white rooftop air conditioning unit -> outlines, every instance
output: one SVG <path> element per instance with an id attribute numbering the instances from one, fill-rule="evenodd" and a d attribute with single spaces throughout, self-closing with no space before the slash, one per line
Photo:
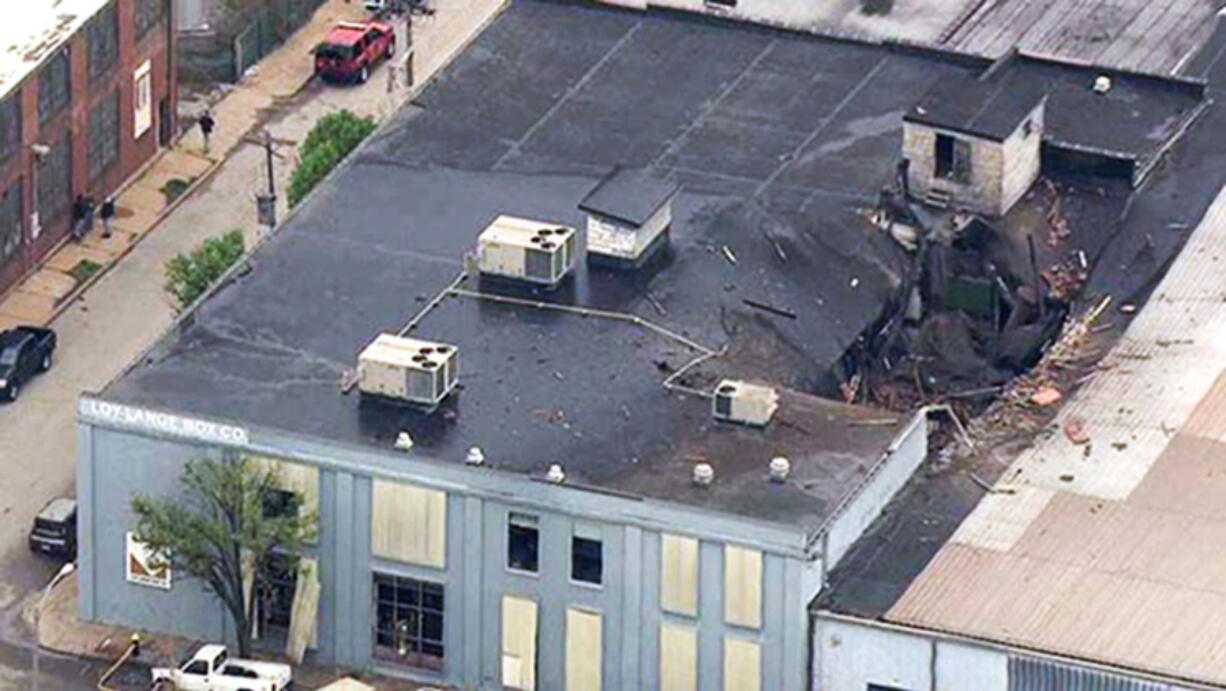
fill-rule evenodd
<path id="1" fill-rule="evenodd" d="M 716 388 L 713 403 L 713 414 L 716 419 L 725 421 L 758 426 L 764 426 L 770 421 L 778 407 L 778 393 L 771 387 L 752 384 L 737 380 L 722 380 Z"/>
<path id="2" fill-rule="evenodd" d="M 552 287 L 560 283 L 574 265 L 576 246 L 576 231 L 572 228 L 552 223 L 501 215 L 479 235 L 477 257 L 478 270 L 483 274 L 524 281 Z"/>
<path id="3" fill-rule="evenodd" d="M 454 388 L 458 379 L 458 349 L 451 345 L 412 339 L 385 333 L 380 335 L 359 354 L 358 387 L 361 393 L 405 401 L 432 408 L 442 401 Z"/>

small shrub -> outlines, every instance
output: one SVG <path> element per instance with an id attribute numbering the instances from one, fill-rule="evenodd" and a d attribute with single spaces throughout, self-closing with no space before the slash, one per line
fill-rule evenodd
<path id="1" fill-rule="evenodd" d="M 81 259 L 69 272 L 78 284 L 85 282 L 97 273 L 103 268 L 103 265 L 88 259 Z"/>
<path id="2" fill-rule="evenodd" d="M 176 311 L 181 312 L 193 303 L 243 255 L 245 248 L 242 231 L 234 230 L 222 236 L 208 239 L 188 254 L 181 253 L 167 262 L 165 290 L 175 299 Z"/>
<path id="3" fill-rule="evenodd" d="M 326 116 L 318 121 L 301 145 L 299 162 L 291 177 L 288 190 L 288 202 L 291 207 L 295 206 L 350 152 L 377 128 L 372 118 L 361 118 L 346 109 Z"/>
<path id="4" fill-rule="evenodd" d="M 160 190 L 164 195 L 168 205 L 173 202 L 187 190 L 191 185 L 195 178 L 184 179 L 180 178 L 172 178 L 166 182 Z"/>

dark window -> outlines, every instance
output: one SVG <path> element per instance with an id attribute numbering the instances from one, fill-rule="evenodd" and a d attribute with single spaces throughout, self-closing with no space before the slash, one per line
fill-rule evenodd
<path id="1" fill-rule="evenodd" d="M 706 0 L 707 5 L 719 8 L 731 9 L 736 7 L 738 0 Z"/>
<path id="2" fill-rule="evenodd" d="M 267 519 L 284 518 L 291 518 L 297 515 L 302 502 L 300 495 L 294 492 L 273 488 L 269 488 L 264 491 L 262 499 L 262 509 L 263 517 Z"/>
<path id="3" fill-rule="evenodd" d="M 374 573 L 373 578 L 375 615 L 374 652 L 376 657 L 410 666 L 441 669 L 444 657 L 443 631 L 444 625 L 444 587 L 440 584 L 384 574 Z"/>
<path id="4" fill-rule="evenodd" d="M 900 687 L 897 687 L 868 683 L 866 691 L 908 691 Z"/>
<path id="5" fill-rule="evenodd" d="M 534 516 L 516 513 L 510 513 L 508 527 L 508 545 L 507 564 L 509 568 L 522 571 L 534 573 L 538 572 L 539 538 L 538 518 Z"/>
<path id="6" fill-rule="evenodd" d="M 11 155 L 18 151 L 20 146 L 21 118 L 20 100 L 16 95 L 0 103 L 0 163 L 7 161 Z"/>
<path id="7" fill-rule="evenodd" d="M 112 3 L 97 14 L 89 24 L 87 30 L 88 54 L 88 73 L 91 80 L 95 79 L 105 74 L 116 61 L 119 53 L 118 28 L 116 5 Z"/>
<path id="8" fill-rule="evenodd" d="M 50 151 L 37 166 L 38 211 L 41 225 L 45 227 L 68 211 L 72 201 L 71 156 L 71 138 L 66 138 L 52 147 Z"/>
<path id="9" fill-rule="evenodd" d="M 91 111 L 89 117 L 89 145 L 88 160 L 90 181 L 95 179 L 118 160 L 120 132 L 119 113 L 119 97 L 118 90 L 114 90 L 110 95 L 99 102 Z"/>
<path id="10" fill-rule="evenodd" d="M 62 110 L 69 102 L 71 95 L 70 54 L 66 48 L 49 60 L 39 75 L 38 86 L 38 108 L 40 124 L 45 123 Z"/>
<path id="11" fill-rule="evenodd" d="M 208 666 L 206 661 L 202 660 L 196 660 L 188 664 L 184 669 L 184 673 L 189 674 L 202 676 L 208 674 Z"/>
<path id="12" fill-rule="evenodd" d="M 22 189 L 19 181 L 7 188 L 0 197 L 0 267 L 6 265 L 8 261 L 17 255 L 24 241 L 23 224 Z"/>
<path id="13" fill-rule="evenodd" d="M 160 23 L 165 15 L 166 0 L 137 0 L 134 15 L 134 25 L 137 38 L 141 38 L 151 29 Z"/>
<path id="14" fill-rule="evenodd" d="M 571 576 L 572 580 L 579 582 L 598 585 L 602 584 L 602 571 L 603 565 L 602 542 L 592 537 L 583 537 L 576 535 L 572 537 L 572 557 Z"/>
<path id="15" fill-rule="evenodd" d="M 960 183 L 965 183 L 969 181 L 971 168 L 971 147 L 969 142 L 942 134 L 937 134 L 935 147 L 936 153 L 936 177 L 947 179 Z"/>

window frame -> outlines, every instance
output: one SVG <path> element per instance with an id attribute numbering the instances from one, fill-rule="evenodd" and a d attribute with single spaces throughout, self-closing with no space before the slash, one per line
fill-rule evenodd
<path id="1" fill-rule="evenodd" d="M 959 184 L 969 184 L 971 180 L 973 167 L 973 149 L 972 144 L 969 140 L 949 134 L 937 132 L 934 142 L 934 174 L 937 178 Z M 948 149 L 948 156 L 944 151 Z"/>
<path id="2" fill-rule="evenodd" d="M 577 526 L 571 537 L 570 581 L 575 584 L 586 587 L 603 588 L 603 548 L 604 542 L 598 530 L 582 530 Z M 595 563 L 596 579 L 590 580 L 580 577 L 580 542 L 589 545 L 595 545 Z"/>
<path id="3" fill-rule="evenodd" d="M 100 10 L 89 22 L 86 28 L 87 58 L 87 73 L 89 81 L 93 83 L 106 76 L 119 61 L 120 53 L 119 22 L 116 2 L 111 2 Z"/>
<path id="4" fill-rule="evenodd" d="M 49 153 L 38 164 L 37 180 L 38 208 L 34 211 L 38 213 L 40 227 L 44 228 L 64 217 L 71 209 L 74 196 L 72 181 L 72 136 L 67 136 L 52 145 Z M 62 170 L 53 169 L 53 164 L 62 165 Z M 54 200 L 58 206 L 48 206 Z"/>
<path id="5" fill-rule="evenodd" d="M 99 100 L 90 111 L 88 117 L 88 134 L 87 171 L 89 181 L 94 182 L 107 173 L 120 159 L 121 135 L 121 120 L 119 90 L 117 87 Z"/>
<path id="6" fill-rule="evenodd" d="M 0 165 L 4 165 L 11 159 L 13 155 L 19 153 L 21 148 L 22 114 L 21 100 L 19 96 L 20 89 L 0 101 Z"/>
<path id="7" fill-rule="evenodd" d="M 151 30 L 162 24 L 168 14 L 166 10 L 167 0 L 135 0 L 133 14 L 133 26 L 136 38 L 140 42 Z"/>
<path id="8" fill-rule="evenodd" d="M 72 100 L 71 50 L 67 45 L 46 61 L 38 74 L 38 117 L 40 125 L 45 125 L 66 109 Z"/>
<path id="9" fill-rule="evenodd" d="M 133 140 L 139 140 L 153 128 L 153 96 L 151 60 L 147 59 L 140 64 L 133 72 Z"/>
<path id="10" fill-rule="evenodd" d="M 523 575 L 539 575 L 540 565 L 540 523 L 539 516 L 512 511 L 508 512 L 506 536 L 507 543 L 505 564 L 508 571 Z M 517 531 L 523 533 L 523 537 L 527 537 L 528 532 L 532 533 L 532 546 L 526 558 L 530 558 L 532 562 L 531 568 L 516 565 L 515 538 Z"/>
<path id="11" fill-rule="evenodd" d="M 18 257 L 25 242 L 25 229 L 24 208 L 22 196 L 24 191 L 23 180 L 17 179 L 0 193 L 0 268 L 7 266 L 8 262 Z"/>
<path id="12" fill-rule="evenodd" d="M 372 574 L 371 604 L 372 608 L 372 656 L 376 659 L 407 667 L 441 671 L 446 663 L 446 586 L 442 583 L 374 570 Z M 406 636 L 405 645 L 411 652 L 401 653 L 395 638 L 400 634 L 399 624 L 416 621 L 416 631 Z M 391 615 L 392 628 L 381 628 L 379 609 L 380 605 L 390 605 L 392 609 Z M 427 637 L 427 618 L 436 618 L 438 622 L 437 637 Z M 409 598 L 402 603 L 399 598 L 406 587 L 415 594 L 416 602 Z M 381 597 L 381 587 L 390 588 L 392 600 Z M 437 607 L 426 604 L 428 594 L 432 597 L 437 597 Z M 379 643 L 382 637 L 391 637 L 392 646 Z M 438 650 L 438 655 L 425 650 L 427 646 Z M 412 618 L 397 619 L 402 613 L 402 607 L 406 618 L 412 612 Z M 417 650 L 410 650 L 415 645 Z"/>

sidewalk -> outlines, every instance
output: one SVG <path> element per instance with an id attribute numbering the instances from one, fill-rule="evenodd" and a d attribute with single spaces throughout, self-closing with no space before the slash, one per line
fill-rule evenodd
<path id="1" fill-rule="evenodd" d="M 330 0 L 318 9 L 309 23 L 258 64 L 257 68 L 212 108 L 217 127 L 211 142 L 211 156 L 204 154 L 198 128 L 184 134 L 173 147 L 162 151 L 118 193 L 113 237 L 103 240 L 101 223 L 80 243 L 66 242 L 43 261 L 42 265 L 7 293 L 0 303 L 0 331 L 19 323 L 45 325 L 130 251 L 137 243 L 214 175 L 244 136 L 302 90 L 313 77 L 313 64 L 309 57 L 310 51 L 339 20 L 362 20 L 365 16 L 360 3 Z M 172 201 L 163 190 L 173 179 L 187 188 Z"/>

